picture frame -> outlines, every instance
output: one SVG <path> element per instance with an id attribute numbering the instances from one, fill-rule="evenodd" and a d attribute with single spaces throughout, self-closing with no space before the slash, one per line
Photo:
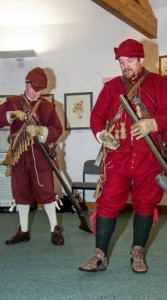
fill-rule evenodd
<path id="1" fill-rule="evenodd" d="M 42 94 L 41 96 L 51 102 L 54 102 L 54 94 Z"/>
<path id="2" fill-rule="evenodd" d="M 167 55 L 162 55 L 164 56 L 159 56 L 159 74 L 163 76 L 167 76 Z"/>
<path id="3" fill-rule="evenodd" d="M 65 130 L 71 130 L 86 129 L 90 129 L 90 115 L 92 110 L 93 104 L 93 93 L 91 92 L 83 92 L 79 93 L 65 93 L 64 96 L 64 101 L 65 119 L 64 117 L 65 123 Z"/>

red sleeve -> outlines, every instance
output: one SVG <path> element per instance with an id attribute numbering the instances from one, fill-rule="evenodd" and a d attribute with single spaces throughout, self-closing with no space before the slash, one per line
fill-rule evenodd
<path id="1" fill-rule="evenodd" d="M 122 84 L 122 81 L 120 76 L 114 78 L 110 81 L 106 83 L 105 84 L 98 97 L 91 114 L 90 121 L 90 125 L 93 133 L 96 137 L 97 132 L 99 132 L 105 129 L 106 122 L 111 120 L 115 114 L 119 107 L 121 103 L 120 104 L 119 96 L 120 94 L 124 94 L 127 92 Z"/>

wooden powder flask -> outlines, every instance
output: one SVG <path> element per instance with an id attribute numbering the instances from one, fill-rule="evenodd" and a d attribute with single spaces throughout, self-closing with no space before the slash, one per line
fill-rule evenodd
<path id="1" fill-rule="evenodd" d="M 6 172 L 5 170 L 5 175 L 6 177 L 10 177 L 12 173 L 12 166 L 11 165 L 7 165 Z"/>
<path id="2" fill-rule="evenodd" d="M 125 129 L 126 124 L 122 122 L 120 124 L 121 128 L 120 129 L 120 138 L 122 139 L 126 139 L 127 135 L 126 137 L 126 127 Z"/>
<path id="3" fill-rule="evenodd" d="M 22 154 L 23 153 L 28 150 L 28 147 L 34 143 L 33 139 L 32 138 L 31 139 L 29 134 L 25 132 L 25 128 L 26 128 L 25 124 L 22 125 L 21 130 L 19 130 L 16 136 L 11 137 L 11 136 L 7 139 L 11 140 L 9 141 L 10 145 L 9 149 L 7 151 L 5 160 L 3 161 L 3 165 L 8 166 L 10 165 L 13 166 L 18 162 Z M 13 138 L 13 142 L 12 140 Z"/>

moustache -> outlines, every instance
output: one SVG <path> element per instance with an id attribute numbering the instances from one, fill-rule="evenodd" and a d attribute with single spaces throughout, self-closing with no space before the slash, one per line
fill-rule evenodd
<path id="1" fill-rule="evenodd" d="M 123 72 L 126 72 L 124 73 L 129 72 L 133 70 L 130 68 L 126 68 L 126 70 L 125 68 Z"/>

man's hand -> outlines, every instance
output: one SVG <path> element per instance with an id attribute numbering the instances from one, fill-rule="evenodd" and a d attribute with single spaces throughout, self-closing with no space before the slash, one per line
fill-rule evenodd
<path id="1" fill-rule="evenodd" d="M 103 143 L 104 147 L 106 147 L 113 150 L 116 150 L 120 145 L 119 141 L 109 132 L 105 129 L 106 130 L 101 131 L 99 135 L 98 134 L 98 139 Z"/>
<path id="2" fill-rule="evenodd" d="M 27 133 L 29 133 L 31 137 L 36 137 L 34 136 L 41 135 L 42 137 L 43 132 L 42 128 L 39 126 L 35 125 L 31 124 L 33 125 L 28 125 L 26 128 Z"/>
<path id="3" fill-rule="evenodd" d="M 26 120 L 27 118 L 27 116 L 25 112 L 18 110 L 10 112 L 10 119 L 14 119 L 12 120 L 17 119 L 18 119 L 22 121 Z"/>
<path id="4" fill-rule="evenodd" d="M 136 139 L 137 140 L 141 139 L 142 138 L 152 132 L 157 131 L 157 125 L 155 119 L 142 119 L 144 120 L 140 120 L 133 125 L 132 128 L 131 132 L 132 136 L 137 136 Z"/>

